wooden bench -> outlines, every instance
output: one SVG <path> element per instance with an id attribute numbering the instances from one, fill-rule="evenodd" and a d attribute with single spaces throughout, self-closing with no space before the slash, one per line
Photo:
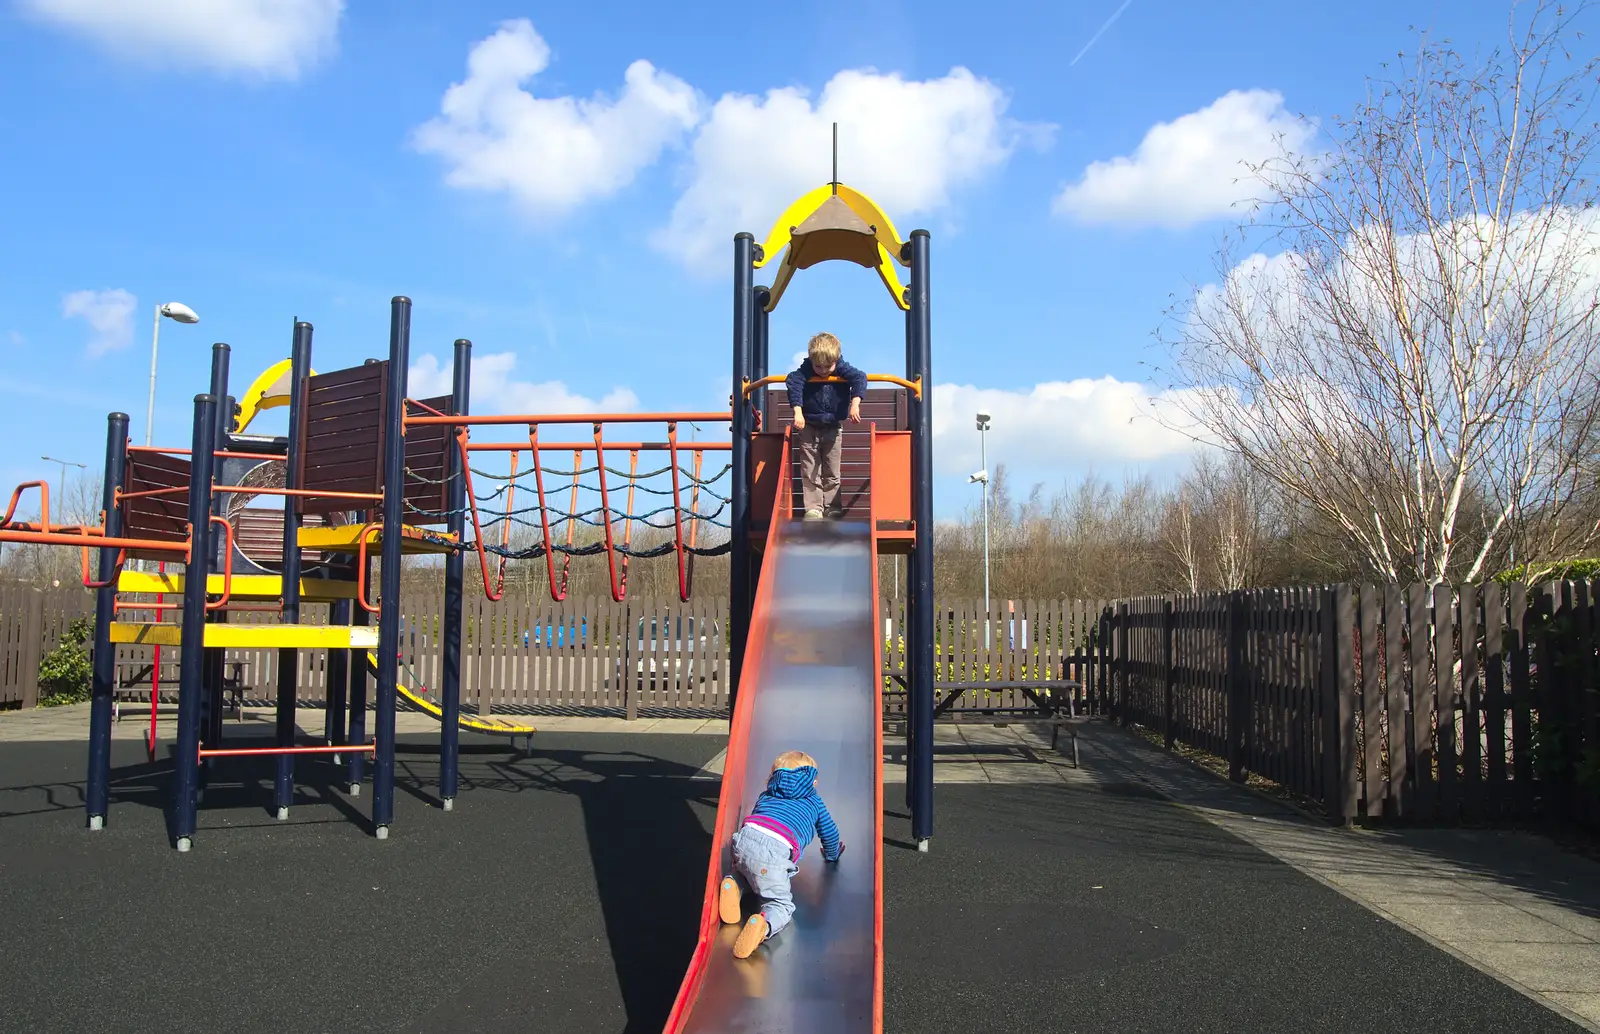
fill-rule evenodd
<path id="1" fill-rule="evenodd" d="M 223 682 L 223 694 L 226 702 L 224 710 L 236 720 L 242 720 L 243 696 L 245 690 L 252 687 L 244 686 L 243 671 L 248 661 L 226 661 Z M 145 664 L 136 669 L 132 675 L 119 680 L 113 695 L 113 721 L 120 721 L 123 695 L 143 688 L 145 701 L 149 700 L 154 664 Z M 177 693 L 178 680 L 174 678 L 162 682 L 164 692 Z M 128 699 L 128 703 L 138 703 L 138 699 Z"/>

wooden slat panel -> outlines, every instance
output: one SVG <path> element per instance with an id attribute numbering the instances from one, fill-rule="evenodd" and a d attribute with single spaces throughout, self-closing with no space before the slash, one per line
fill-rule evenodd
<path id="1" fill-rule="evenodd" d="M 1400 585 L 1385 585 L 1384 633 L 1387 692 L 1386 701 L 1388 760 L 1388 774 L 1386 815 L 1402 816 L 1411 814 L 1410 797 L 1407 782 L 1406 698 L 1402 631 L 1405 626 L 1405 609 Z"/>
<path id="2" fill-rule="evenodd" d="M 1500 583 L 1489 581 L 1483 588 L 1483 639 L 1484 647 L 1483 676 L 1485 740 L 1484 748 L 1485 781 L 1483 806 L 1487 814 L 1497 816 L 1503 813 L 1509 802 L 1510 794 L 1507 767 L 1507 701 L 1505 689 L 1505 601 Z"/>
<path id="3" fill-rule="evenodd" d="M 126 500 L 122 502 L 124 533 L 128 537 L 170 542 L 184 542 L 188 536 L 187 507 L 191 465 L 189 459 L 156 453 L 130 452 L 126 460 L 125 491 L 129 494 L 146 491 L 182 488 L 170 495 L 148 496 Z M 131 551 L 130 556 L 165 557 L 158 551 Z"/>
<path id="4" fill-rule="evenodd" d="M 1483 776 L 1482 771 L 1482 699 L 1479 657 L 1479 597 L 1476 585 L 1464 584 L 1459 589 L 1459 630 L 1461 673 L 1460 697 L 1462 734 L 1460 744 L 1461 783 L 1459 790 L 1461 812 L 1468 820 L 1482 815 Z"/>
<path id="5" fill-rule="evenodd" d="M 375 493 L 381 491 L 385 362 L 310 377 L 302 427 L 305 437 L 299 483 L 306 490 Z M 319 496 L 299 498 L 300 513 L 332 512 L 352 509 L 351 501 Z"/>
<path id="6" fill-rule="evenodd" d="M 1589 757 L 1600 751 L 1600 663 L 1595 654 L 1597 628 L 1596 623 L 1594 584 L 1584 579 L 1574 586 L 1577 625 L 1575 646 L 1571 653 L 1575 663 L 1570 678 L 1573 721 L 1578 731 L 1580 741 L 1574 745 L 1576 757 Z M 1591 786 L 1581 798 L 1583 803 L 1575 818 L 1592 826 L 1600 822 L 1600 794 Z"/>
<path id="7" fill-rule="evenodd" d="M 1437 803 L 1434 769 L 1435 760 L 1433 744 L 1435 717 L 1433 677 L 1430 643 L 1432 622 L 1430 593 L 1427 584 L 1415 583 L 1409 587 L 1408 609 L 1411 682 L 1410 687 L 1412 749 L 1411 766 L 1415 790 L 1415 810 L 1411 816 L 1428 822 L 1436 817 Z"/>
<path id="8" fill-rule="evenodd" d="M 1450 586 L 1442 584 L 1434 588 L 1434 643 L 1436 704 L 1437 815 L 1445 821 L 1454 821 L 1458 816 L 1458 802 L 1456 773 L 1457 741 L 1455 696 L 1455 630 L 1453 593 Z"/>
<path id="9" fill-rule="evenodd" d="M 1530 699 L 1528 624 L 1528 588 L 1520 583 L 1512 583 L 1508 589 L 1509 632 L 1507 648 L 1509 709 L 1511 713 L 1510 763 L 1512 780 L 1510 804 L 1518 814 L 1527 814 L 1533 807 L 1533 781 Z"/>

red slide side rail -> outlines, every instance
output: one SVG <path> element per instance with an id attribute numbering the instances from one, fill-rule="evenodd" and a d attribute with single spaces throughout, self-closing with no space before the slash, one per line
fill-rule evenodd
<path id="1" fill-rule="evenodd" d="M 749 732 L 756 701 L 755 682 L 759 676 L 776 577 L 763 577 L 754 602 L 741 671 L 740 686 L 729 735 L 704 896 L 704 903 L 697 944 L 663 1034 L 681 1034 L 702 986 L 710 951 L 720 926 L 716 893 L 722 877 L 724 850 L 743 818 L 742 811 L 745 794 L 744 778 Z M 787 521 L 792 518 L 789 435 L 786 429 L 777 487 L 778 499 L 775 503 L 763 554 L 763 565 L 776 555 Z"/>

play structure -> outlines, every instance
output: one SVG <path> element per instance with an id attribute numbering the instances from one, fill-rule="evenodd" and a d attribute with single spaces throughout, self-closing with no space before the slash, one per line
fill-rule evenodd
<path id="1" fill-rule="evenodd" d="M 543 561 L 553 598 L 564 598 L 571 557 L 605 554 L 613 598 L 625 599 L 630 560 L 673 556 L 682 599 L 691 597 L 695 556 L 730 553 L 731 723 L 698 944 L 667 1026 L 670 1032 L 770 1029 L 838 1032 L 882 1027 L 882 639 L 877 587 L 878 556 L 908 554 L 906 790 L 915 841 L 926 851 L 932 834 L 933 667 L 929 236 L 919 229 L 903 241 L 886 215 L 867 197 L 834 181 L 795 201 L 759 246 L 749 232 L 734 237 L 732 412 L 473 415 L 470 410 L 470 341 L 455 342 L 451 394 L 418 400 L 408 396 L 411 301 L 392 299 L 387 357 L 325 374 L 312 371 L 312 325 L 295 323 L 290 357 L 260 375 L 236 402 L 229 394 L 229 346 L 214 346 L 209 392 L 196 396 L 189 449 L 130 446 L 126 414 L 108 417 L 102 522 L 94 526 L 54 526 L 44 481 L 18 486 L 0 525 L 0 540 L 79 547 L 85 585 L 97 593 L 86 811 L 90 830 L 108 821 L 114 667 L 117 644 L 149 644 L 180 652 L 171 831 L 179 852 L 195 848 L 198 804 L 217 757 L 258 757 L 274 764 L 273 811 L 285 818 L 293 801 L 295 758 L 308 754 L 336 755 L 354 797 L 370 774 L 374 833 L 386 839 L 394 821 L 396 709 L 404 702 L 440 720 L 439 800 L 450 811 L 457 799 L 460 729 L 531 738 L 531 724 L 461 712 L 462 597 L 470 558 L 491 600 L 501 592 L 508 560 Z M 789 453 L 790 411 L 780 375 L 769 375 L 769 321 L 796 271 L 833 259 L 876 269 L 905 320 L 905 374 L 872 374 L 861 425 L 845 424 L 839 521 L 796 522 L 797 472 Z M 728 842 L 764 785 L 772 757 L 799 748 L 820 760 L 830 805 L 850 851 L 837 869 L 807 858 L 796 881 L 797 922 L 769 947 L 772 976 L 756 995 L 727 950 L 734 935 L 717 921 L 716 889 L 729 864 Z M 228 745 L 222 722 L 225 650 L 248 647 L 278 650 L 276 728 L 271 747 Z M 430 688 L 406 670 L 400 606 L 402 557 L 421 554 L 443 558 L 442 679 Z M 324 651 L 329 690 L 324 735 L 310 743 L 296 736 L 297 651 Z M 285 437 L 249 433 L 257 413 L 287 407 Z M 681 438 L 679 429 L 697 423 L 731 427 L 730 442 Z M 552 425 L 589 426 L 583 441 L 549 441 L 540 431 Z M 13 520 L 24 491 L 39 490 L 39 520 Z M 305 604 L 328 604 L 326 623 L 301 621 Z M 472 440 L 489 428 L 516 429 L 517 440 Z M 662 504 L 641 515 L 636 493 L 656 491 Z M 267 611 L 276 622 L 229 621 L 242 611 Z M 706 474 L 705 456 L 727 453 L 726 469 Z M 770 287 L 755 285 L 756 270 L 777 264 Z M 512 542 L 513 523 L 538 531 L 531 541 Z M 665 459 L 659 470 L 639 472 L 641 454 Z M 509 462 L 504 473 L 475 466 L 497 456 Z M 546 455 L 570 456 L 571 470 L 550 468 Z M 562 511 L 547 476 L 568 496 Z M 671 488 L 645 487 L 652 474 Z"/>

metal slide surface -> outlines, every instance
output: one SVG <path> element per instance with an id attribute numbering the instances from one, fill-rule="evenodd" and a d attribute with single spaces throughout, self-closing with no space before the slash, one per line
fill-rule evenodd
<path id="1" fill-rule="evenodd" d="M 819 762 L 819 789 L 839 827 L 846 849 L 838 866 L 823 864 L 817 840 L 808 847 L 793 885 L 797 908 L 794 922 L 748 960 L 735 960 L 730 951 L 738 928 L 717 922 L 714 884 L 709 879 L 701 941 L 667 1029 L 668 1033 L 853 1034 L 878 1030 L 881 1022 L 881 684 L 878 667 L 874 545 L 866 523 L 788 522 L 769 545 L 752 622 L 747 661 L 731 732 L 714 848 L 719 864 L 710 875 L 729 871 L 729 838 L 766 784 L 774 757 L 788 749 L 806 750 Z"/>

